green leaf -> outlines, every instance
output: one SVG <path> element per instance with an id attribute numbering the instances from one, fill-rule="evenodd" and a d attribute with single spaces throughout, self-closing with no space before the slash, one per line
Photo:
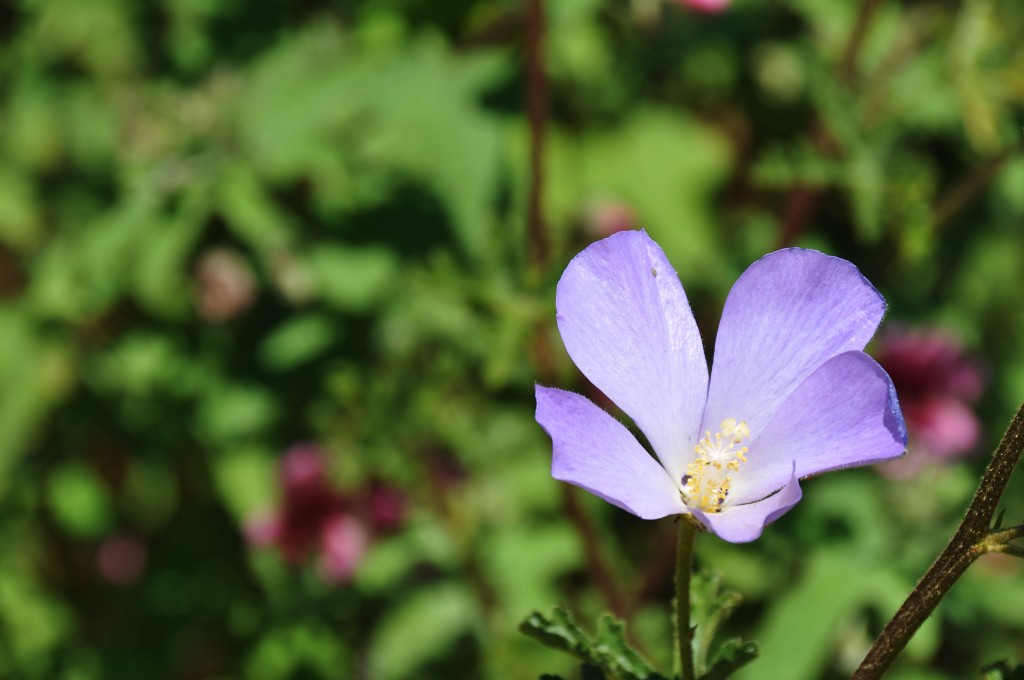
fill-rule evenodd
<path id="1" fill-rule="evenodd" d="M 519 625 L 519 631 L 547 646 L 570 654 L 582 660 L 589 658 L 591 647 L 591 642 L 584 632 L 576 624 L 567 610 L 556 606 L 551 620 L 536 611 Z"/>
<path id="2" fill-rule="evenodd" d="M 628 643 L 625 632 L 625 624 L 610 614 L 605 614 L 599 619 L 597 640 L 593 650 L 599 655 L 608 659 L 608 666 L 620 669 L 624 673 L 623 677 L 634 678 L 654 678 L 658 676 L 646 661 Z"/>
<path id="3" fill-rule="evenodd" d="M 261 361 L 269 368 L 276 371 L 285 371 L 313 360 L 322 355 L 335 343 L 339 335 L 337 323 L 323 314 L 306 314 L 289 319 L 273 330 L 260 346 L 259 353 Z"/>
<path id="4" fill-rule="evenodd" d="M 233 384 L 229 383 L 212 388 L 204 397 L 197 414 L 197 428 L 200 435 L 213 443 L 219 444 L 261 435 L 277 422 L 279 411 L 278 403 L 272 393 L 254 384 Z"/>
<path id="5" fill-rule="evenodd" d="M 389 610 L 375 632 L 368 654 L 369 671 L 367 676 L 384 680 L 398 680 L 402 678 L 418 677 L 415 671 L 423 665 L 447 651 L 460 637 L 471 631 L 476 621 L 475 606 L 471 595 L 462 585 L 447 583 L 435 585 L 403 597 L 396 606 Z"/>
<path id="6" fill-rule="evenodd" d="M 109 494 L 95 474 L 83 465 L 70 464 L 55 469 L 49 480 L 47 491 L 48 504 L 55 520 L 65 530 L 73 536 L 88 538 L 98 538 L 108 531 L 113 524 L 114 514 Z"/>
<path id="7" fill-rule="evenodd" d="M 276 503 L 277 487 L 277 463 L 270 450 L 259 446 L 243 446 L 222 451 L 213 461 L 213 474 L 218 494 L 225 505 L 241 522 L 259 514 L 267 512 Z"/>
<path id="8" fill-rule="evenodd" d="M 308 257 L 312 275 L 319 288 L 320 293 L 326 303 L 342 311 L 365 311 L 383 299 L 393 287 L 398 275 L 398 261 L 393 252 L 384 248 L 356 247 L 330 245 L 317 247 Z"/>
<path id="9" fill-rule="evenodd" d="M 663 248 L 675 267 L 698 279 L 720 277 L 727 282 L 732 276 L 722 264 L 722 249 L 718 247 L 718 215 L 713 212 L 712 197 L 723 181 L 732 163 L 729 147 L 715 130 L 678 112 L 659 109 L 641 109 L 613 130 L 571 136 L 552 133 L 549 148 L 549 212 L 552 224 L 574 224 L 583 206 L 596 197 L 625 202 L 634 208 L 639 223 Z"/>
<path id="10" fill-rule="evenodd" d="M 520 631 L 547 646 L 568 653 L 582 661 L 581 671 L 584 678 L 609 678 L 617 680 L 665 680 L 627 643 L 624 623 L 609 614 L 603 615 L 599 621 L 596 639 L 592 640 L 575 622 L 570 613 L 558 606 L 550 619 L 536 611 L 520 624 Z"/>
<path id="11" fill-rule="evenodd" d="M 742 666 L 756 658 L 758 651 L 754 642 L 731 639 L 724 642 L 712 651 L 712 644 L 719 629 L 731 613 L 742 601 L 742 597 L 735 591 L 721 589 L 721 574 L 717 572 L 700 572 L 694 575 L 691 585 L 691 625 L 695 628 L 693 641 L 696 671 L 699 678 L 718 680 L 729 677 Z"/>
<path id="12" fill-rule="evenodd" d="M 755 659 L 759 654 L 757 646 L 754 642 L 734 638 L 726 641 L 719 646 L 710 662 L 710 669 L 701 676 L 701 680 L 722 680 L 731 676 L 740 668 Z"/>
<path id="13" fill-rule="evenodd" d="M 836 634 L 851 612 L 872 608 L 885 612 L 895 611 L 912 586 L 898 572 L 881 568 L 870 562 L 858 551 L 830 548 L 812 554 L 807 560 L 806 572 L 797 586 L 785 595 L 774 599 L 757 636 L 763 651 L 757 664 L 740 670 L 740 677 L 755 679 L 777 677 L 816 677 L 821 674 L 834 652 Z M 908 647 L 907 656 L 927 659 L 934 649 L 939 621 L 933 617 L 924 624 Z M 792 640 L 801 640 L 799 645 L 792 644 Z"/>
<path id="14" fill-rule="evenodd" d="M 731 613 L 742 601 L 742 597 L 735 591 L 721 591 L 721 574 L 717 572 L 700 572 L 694 575 L 691 585 L 691 625 L 695 628 L 693 640 L 696 670 L 699 676 L 703 674 L 713 665 L 711 655 L 711 645 L 720 626 Z M 713 655 L 717 658 L 720 654 L 720 650 Z"/>

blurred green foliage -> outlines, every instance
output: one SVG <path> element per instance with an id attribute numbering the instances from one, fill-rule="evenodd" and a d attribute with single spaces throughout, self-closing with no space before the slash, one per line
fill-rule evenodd
<path id="1" fill-rule="evenodd" d="M 530 613 L 562 602 L 591 622 L 610 605 L 628 622 L 632 641 L 662 668 L 669 667 L 671 522 L 646 523 L 560 486 L 548 477 L 549 443 L 532 419 L 534 381 L 585 390 L 554 330 L 553 286 L 567 259 L 607 231 L 612 207 L 659 241 L 682 276 L 704 337 L 711 337 L 727 288 L 750 261 L 782 244 L 819 248 L 852 259 L 887 296 L 892 320 L 952 328 L 991 369 L 991 382 L 979 408 L 989 449 L 1024 395 L 1024 160 L 1019 153 L 1024 107 L 1024 5 L 1016 0 L 882 0 L 870 15 L 862 43 L 854 39 L 857 5 L 826 0 L 739 0 L 720 16 L 701 15 L 659 0 L 559 0 L 547 4 L 546 60 L 551 98 L 543 185 L 551 250 L 539 275 L 526 246 L 525 7 L 514 0 L 246 3 L 234 1 L 7 0 L 0 10 L 0 678 L 105 678 L 525 678 L 574 672 L 575 663 L 519 634 L 515 626 Z M 740 678 L 838 678 L 849 672 L 955 526 L 984 461 L 981 455 L 894 481 L 864 469 L 806 483 L 804 502 L 753 545 L 734 546 L 703 535 L 697 555 L 745 598 L 724 633 L 758 641 L 761 655 Z M 383 479 L 409 499 L 401 529 L 374 538 L 352 581 L 334 585 L 245 540 L 245 526 L 280 503 L 278 457 L 296 441 L 316 441 L 330 453 L 332 483 L 347 495 Z M 985 664 L 1024 657 L 1024 571 L 1008 558 L 988 557 L 972 568 L 913 643 L 890 677 L 907 680 L 977 677 Z M 1024 519 L 1019 480 L 1006 495 L 1007 524 Z"/>

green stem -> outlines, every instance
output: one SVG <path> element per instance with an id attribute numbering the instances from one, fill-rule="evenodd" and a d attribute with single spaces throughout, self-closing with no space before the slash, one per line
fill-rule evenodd
<path id="1" fill-rule="evenodd" d="M 851 680 L 877 680 L 886 673 L 919 627 L 931 614 L 944 596 L 969 566 L 984 553 L 994 551 L 991 536 L 1012 541 L 1016 528 L 994 532 L 989 532 L 999 500 L 1024 449 L 1024 404 L 1022 404 L 1001 441 L 984 473 L 983 478 L 960 526 L 949 543 L 894 616 L 882 631 Z M 1017 552 L 1003 547 L 1000 552 Z"/>
<path id="2" fill-rule="evenodd" d="M 675 582 L 676 588 L 675 617 L 675 628 L 681 674 L 681 680 L 696 680 L 692 645 L 693 633 L 690 623 L 690 591 L 694 544 L 697 528 L 687 515 L 678 520 L 679 528 Z"/>

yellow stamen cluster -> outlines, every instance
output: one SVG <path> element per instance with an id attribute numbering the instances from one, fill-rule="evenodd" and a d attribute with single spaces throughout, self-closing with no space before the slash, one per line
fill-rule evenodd
<path id="1" fill-rule="evenodd" d="M 720 426 L 721 430 L 712 437 L 710 431 L 705 431 L 705 437 L 694 447 L 698 457 L 687 467 L 687 474 L 682 477 L 682 491 L 685 503 L 702 511 L 714 513 L 720 512 L 729 493 L 732 481 L 729 472 L 739 471 L 740 463 L 746 461 L 747 447 L 737 448 L 737 445 L 751 434 L 746 422 L 730 418 L 723 421 Z"/>

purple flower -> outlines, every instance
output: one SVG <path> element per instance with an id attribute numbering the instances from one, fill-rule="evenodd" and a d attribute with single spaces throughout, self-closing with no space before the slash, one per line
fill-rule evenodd
<path id="1" fill-rule="evenodd" d="M 757 539 L 766 524 L 780 517 L 802 498 L 798 479 L 822 472 L 895 458 L 906 449 L 906 431 L 891 380 L 876 362 L 861 351 L 884 315 L 884 299 L 850 262 L 814 251 L 792 248 L 769 254 L 750 266 L 733 287 L 723 310 L 710 380 L 701 340 L 682 286 L 661 248 L 643 232 L 622 232 L 591 245 L 570 262 L 556 288 L 557 323 L 567 352 L 586 377 L 633 419 L 655 451 L 656 462 L 624 426 L 584 397 L 563 390 L 536 386 L 537 420 L 553 440 L 552 477 L 581 487 L 640 518 L 655 519 L 674 514 L 690 514 L 723 539 L 736 543 Z"/>

